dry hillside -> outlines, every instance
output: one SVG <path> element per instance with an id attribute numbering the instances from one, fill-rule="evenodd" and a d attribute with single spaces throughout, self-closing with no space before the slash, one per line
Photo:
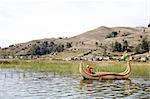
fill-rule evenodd
<path id="1" fill-rule="evenodd" d="M 64 50 L 66 51 L 69 50 L 91 50 L 96 49 L 103 50 L 105 46 L 107 47 L 107 51 L 111 51 L 112 49 L 112 44 L 116 42 L 123 43 L 123 41 L 127 41 L 128 43 L 128 47 L 132 52 L 141 41 L 141 39 L 145 38 L 146 36 L 147 40 L 150 40 L 150 28 L 146 27 L 108 27 L 102 26 L 97 28 L 86 32 L 76 36 L 69 38 L 51 38 L 35 40 L 23 43 L 12 45 L 8 46 L 10 47 L 2 48 L 0 50 L 0 54 L 1 56 L 10 55 L 27 55 L 31 54 L 28 52 L 34 47 L 32 46 L 43 44 L 43 42 L 47 42 L 48 45 L 52 43 L 50 42 L 54 42 L 56 44 L 63 44 L 65 48 Z M 65 46 L 66 43 L 70 43 L 71 45 L 71 47 L 67 48 Z M 114 33 L 118 33 L 114 35 L 111 34 Z"/>

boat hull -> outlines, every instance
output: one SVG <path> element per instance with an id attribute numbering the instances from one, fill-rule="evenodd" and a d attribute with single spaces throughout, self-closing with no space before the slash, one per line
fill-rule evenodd
<path id="1" fill-rule="evenodd" d="M 130 62 L 127 62 L 127 66 L 126 70 L 120 73 L 105 72 L 101 72 L 94 74 L 90 74 L 86 72 L 88 71 L 84 70 L 84 68 L 83 63 L 80 63 L 79 70 L 79 71 L 83 77 L 85 79 L 100 80 L 123 80 L 128 79 L 129 75 L 130 75 L 131 69 Z"/>

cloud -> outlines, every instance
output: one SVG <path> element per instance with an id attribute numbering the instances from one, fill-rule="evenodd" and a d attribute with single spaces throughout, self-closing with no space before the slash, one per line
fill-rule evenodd
<path id="1" fill-rule="evenodd" d="M 69 36 L 73 36 L 86 31 L 93 29 L 102 25 L 109 26 L 137 26 L 142 25 L 146 26 L 150 20 L 150 19 L 147 18 L 150 17 L 149 8 L 150 10 L 150 1 L 148 0 L 94 0 L 1 0 L 0 3 L 0 40 L 14 41 L 15 42 L 24 41 L 28 41 L 34 39 L 45 38 L 56 37 L 65 36 L 63 37 Z M 0 45 L 1 47 L 1 42 Z"/>

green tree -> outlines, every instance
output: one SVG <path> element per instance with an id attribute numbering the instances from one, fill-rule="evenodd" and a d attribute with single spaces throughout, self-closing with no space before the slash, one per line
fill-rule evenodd
<path id="1" fill-rule="evenodd" d="M 147 40 L 147 38 L 140 38 L 143 39 L 139 41 L 141 42 L 135 47 L 135 53 L 142 53 L 150 51 L 149 50 L 149 46 L 150 48 L 149 43 L 150 41 Z"/>
<path id="2" fill-rule="evenodd" d="M 138 53 L 136 54 L 141 53 L 141 45 L 139 43 L 135 48 L 135 53 Z"/>
<path id="3" fill-rule="evenodd" d="M 117 48 L 118 50 L 117 51 L 121 52 L 122 51 L 122 47 L 121 43 L 118 43 L 118 47 Z"/>
<path id="4" fill-rule="evenodd" d="M 56 43 L 53 42 L 50 42 L 50 45 L 48 46 L 52 46 Z"/>
<path id="5" fill-rule="evenodd" d="M 120 43 L 116 41 L 115 42 L 112 46 L 113 50 L 113 51 L 117 51 L 121 52 L 122 51 L 122 47 L 121 43 Z"/>
<path id="6" fill-rule="evenodd" d="M 111 34 L 112 34 L 112 37 L 116 37 L 118 34 L 118 33 L 113 31 Z"/>
<path id="7" fill-rule="evenodd" d="M 128 44 L 127 40 L 123 40 L 122 49 L 122 51 L 124 51 L 128 49 Z"/>
<path id="8" fill-rule="evenodd" d="M 103 52 L 103 56 L 106 56 L 107 54 L 107 46 L 102 47 L 104 48 Z"/>
<path id="9" fill-rule="evenodd" d="M 51 53 L 60 52 L 62 52 L 64 49 L 64 45 L 62 44 L 55 44 L 54 42 L 50 42 L 50 44 L 46 41 L 45 40 L 42 44 L 34 45 L 32 47 L 29 51 L 28 53 L 31 55 L 43 55 Z"/>
<path id="10" fill-rule="evenodd" d="M 113 53 L 115 50 L 114 42 L 112 42 L 111 46 L 112 48 Z"/>
<path id="11" fill-rule="evenodd" d="M 58 52 L 62 52 L 64 49 L 64 45 L 60 44 L 58 45 L 56 45 L 56 51 Z"/>
<path id="12" fill-rule="evenodd" d="M 148 48 L 150 52 L 150 41 L 148 41 Z"/>
<path id="13" fill-rule="evenodd" d="M 98 42 L 95 42 L 96 47 L 98 47 Z"/>
<path id="14" fill-rule="evenodd" d="M 149 51 L 149 46 L 147 38 L 143 38 L 141 42 L 141 49 L 145 52 Z"/>
<path id="15" fill-rule="evenodd" d="M 66 44 L 66 48 L 68 48 L 72 47 L 72 44 L 68 42 Z"/>
<path id="16" fill-rule="evenodd" d="M 119 34 L 118 33 L 114 31 L 112 32 L 105 36 L 107 37 L 104 38 L 110 38 L 115 37 Z"/>
<path id="17" fill-rule="evenodd" d="M 42 44 L 42 46 L 46 48 L 47 46 L 48 48 L 49 43 L 48 45 L 48 41 L 44 41 Z"/>
<path id="18" fill-rule="evenodd" d="M 31 49 L 30 49 L 28 53 L 32 55 L 37 55 L 38 51 L 40 48 L 40 47 L 35 44 L 36 45 L 33 45 Z"/>
<path id="19" fill-rule="evenodd" d="M 150 27 L 150 23 L 149 22 L 148 27 Z"/>

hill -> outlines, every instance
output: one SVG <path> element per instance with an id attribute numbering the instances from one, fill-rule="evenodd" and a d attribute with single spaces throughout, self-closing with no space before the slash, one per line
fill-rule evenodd
<path id="1" fill-rule="evenodd" d="M 10 56 L 22 56 L 35 55 L 44 56 L 48 55 L 49 56 L 56 57 L 61 56 L 59 57 L 76 56 L 81 56 L 86 53 L 93 54 L 93 53 L 97 55 L 105 55 L 103 54 L 109 55 L 113 55 L 115 51 L 116 52 L 121 52 L 125 50 L 129 50 L 131 52 L 136 52 L 143 53 L 148 52 L 148 51 L 150 47 L 150 28 L 146 27 L 108 27 L 102 26 L 97 28 L 86 32 L 76 36 L 69 38 L 61 38 L 63 37 L 55 38 L 50 38 L 35 40 L 23 43 L 12 45 L 8 46 L 10 47 L 2 48 L 0 50 L 0 55 L 1 57 Z M 148 43 L 148 50 L 145 50 L 143 47 L 142 49 L 142 44 L 146 44 L 141 42 L 146 42 L 147 45 Z M 137 49 L 138 45 L 140 47 Z M 120 48 L 122 49 L 119 50 L 119 47 Z M 88 52 L 93 51 L 90 53 Z M 144 47 L 146 46 L 144 45 L 143 45 Z M 74 54 L 73 52 L 74 50 Z M 57 52 L 57 56 L 56 54 Z"/>

